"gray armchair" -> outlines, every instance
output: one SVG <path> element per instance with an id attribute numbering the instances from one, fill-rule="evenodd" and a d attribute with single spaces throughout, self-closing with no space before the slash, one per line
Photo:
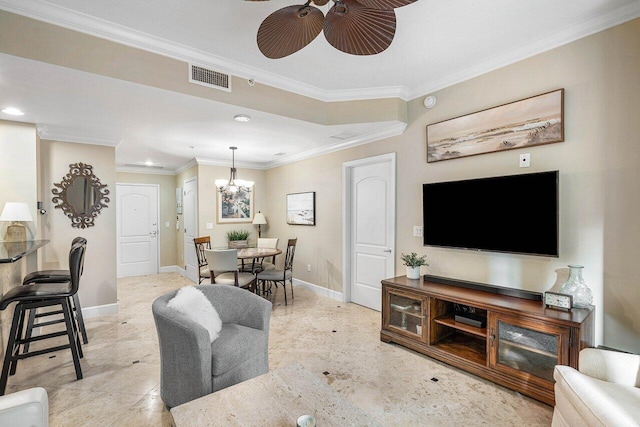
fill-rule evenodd
<path id="1" fill-rule="evenodd" d="M 268 372 L 268 341 L 270 317 L 272 304 L 268 301 L 243 289 L 234 286 L 213 284 L 197 286 L 211 302 L 219 314 L 223 324 L 219 337 L 211 344 L 207 329 L 167 306 L 168 301 L 174 297 L 178 290 L 173 291 L 157 298 L 152 305 L 152 310 L 158 335 L 161 360 L 161 396 L 166 406 L 171 408 L 222 389 Z"/>

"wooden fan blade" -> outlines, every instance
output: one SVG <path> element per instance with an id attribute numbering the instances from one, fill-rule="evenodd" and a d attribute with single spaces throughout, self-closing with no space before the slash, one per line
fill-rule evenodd
<path id="1" fill-rule="evenodd" d="M 312 6 L 298 5 L 292 5 L 278 10 L 267 17 L 260 26 L 257 35 L 257 43 L 260 50 L 266 57 L 273 59 L 282 58 L 298 51 L 310 43 L 322 31 L 324 16 L 320 10 Z"/>
<path id="2" fill-rule="evenodd" d="M 388 48 L 394 37 L 396 26 L 395 11 L 391 10 L 383 10 L 364 7 L 355 0 L 343 0 L 337 2 L 328 12 L 324 22 L 324 34 L 328 42 L 337 49 L 353 55 L 371 55 L 379 53 Z"/>
<path id="3" fill-rule="evenodd" d="M 376 9 L 387 10 L 398 8 L 412 3 L 418 0 L 357 0 L 357 2 L 363 5 L 363 6 Z"/>

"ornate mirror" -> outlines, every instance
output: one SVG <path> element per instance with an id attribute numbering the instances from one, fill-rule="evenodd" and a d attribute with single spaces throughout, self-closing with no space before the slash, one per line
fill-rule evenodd
<path id="1" fill-rule="evenodd" d="M 100 180 L 93 173 L 93 166 L 82 163 L 69 164 L 70 169 L 69 173 L 65 175 L 60 183 L 54 183 L 55 188 L 51 189 L 54 196 L 52 200 L 56 204 L 55 208 L 60 208 L 71 219 L 72 227 L 79 228 L 85 228 L 94 226 L 94 218 L 101 212 L 102 208 L 108 207 L 107 203 L 111 200 L 107 196 L 109 192 L 106 184 L 101 184 Z"/>

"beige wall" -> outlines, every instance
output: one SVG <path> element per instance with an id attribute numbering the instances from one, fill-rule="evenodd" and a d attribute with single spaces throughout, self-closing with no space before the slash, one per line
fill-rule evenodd
<path id="1" fill-rule="evenodd" d="M 28 227 L 27 238 L 33 241 L 37 236 L 38 216 L 36 212 L 37 204 L 37 193 L 36 130 L 34 125 L 0 120 L 0 214 L 6 202 L 23 202 L 29 205 L 34 222 L 24 224 Z M 11 223 L 5 222 L 0 222 L 0 240 L 4 240 L 6 228 Z"/>
<path id="2" fill-rule="evenodd" d="M 159 186 L 159 201 L 160 209 L 159 214 L 160 218 L 159 222 L 160 262 L 160 267 L 176 266 L 176 243 L 178 232 L 175 226 L 177 220 L 176 201 L 176 188 L 174 175 L 148 174 L 142 173 L 116 172 L 117 184 L 151 184 Z M 169 226 L 165 226 L 168 222 Z"/>
<path id="3" fill-rule="evenodd" d="M 184 260 L 184 219 L 182 214 L 176 216 L 178 217 L 180 222 L 176 242 L 176 263 L 181 269 L 185 269 Z M 185 170 L 179 173 L 175 176 L 175 184 L 176 188 L 184 188 L 184 181 L 198 176 L 199 166 L 196 165 Z"/>
<path id="4" fill-rule="evenodd" d="M 52 241 L 40 250 L 42 269 L 67 269 L 70 243 L 74 237 L 83 236 L 88 240 L 84 271 L 79 293 L 83 309 L 117 303 L 116 274 L 116 222 L 115 189 L 116 180 L 115 165 L 115 148 L 85 144 L 40 140 L 41 192 L 39 199 L 43 201 L 43 206 L 47 211 L 42 220 L 41 237 Z M 82 162 L 93 166 L 93 172 L 107 188 L 110 192 L 108 206 L 96 217 L 94 226 L 83 229 L 73 228 L 70 219 L 59 209 L 55 209 L 51 191 L 55 183 L 59 183 L 69 171 L 69 164 Z"/>
<path id="5" fill-rule="evenodd" d="M 296 254 L 295 277 L 337 291 L 342 291 L 341 168 L 343 162 L 389 152 L 397 152 L 397 187 L 396 274 L 405 274 L 399 257 L 402 252 L 414 251 L 427 254 L 430 266 L 422 272 L 542 292 L 560 286 L 567 276 L 566 264 L 577 263 L 585 265 L 584 278 L 594 292 L 597 312 L 596 341 L 612 347 L 640 352 L 640 288 L 637 284 L 636 259 L 640 249 L 640 226 L 636 216 L 640 206 L 640 150 L 637 145 L 640 132 L 640 76 L 640 19 L 625 24 L 437 92 L 438 104 L 431 110 L 424 109 L 421 98 L 409 102 L 409 127 L 401 136 L 269 170 L 266 175 L 269 194 L 265 208 L 271 219 L 269 234 L 283 238 L 297 236 L 299 240 Z M 412 237 L 412 225 L 422 225 L 422 206 L 421 187 L 422 183 L 550 170 L 560 170 L 560 258 L 550 258 L 423 247 L 420 238 Z M 552 90 L 565 87 L 565 142 L 427 164 L 425 125 Z M 316 191 L 317 227 L 288 226 L 284 219 L 284 194 L 300 191 Z M 519 169 L 519 154 L 531 152 L 531 168 Z M 312 264 L 312 272 L 306 272 L 306 264 Z"/>

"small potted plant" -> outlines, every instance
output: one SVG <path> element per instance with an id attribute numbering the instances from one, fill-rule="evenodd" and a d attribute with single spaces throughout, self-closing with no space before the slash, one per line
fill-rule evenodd
<path id="1" fill-rule="evenodd" d="M 401 259 L 403 263 L 407 268 L 407 278 L 412 279 L 418 279 L 420 276 L 420 267 L 424 265 L 424 266 L 428 266 L 425 255 L 419 257 L 416 252 L 412 252 L 412 253 L 408 255 L 404 254 L 401 255 Z"/>
<path id="2" fill-rule="evenodd" d="M 248 242 L 247 240 L 251 232 L 246 230 L 232 230 L 227 232 L 228 241 L 228 248 L 243 248 L 248 247 Z"/>

